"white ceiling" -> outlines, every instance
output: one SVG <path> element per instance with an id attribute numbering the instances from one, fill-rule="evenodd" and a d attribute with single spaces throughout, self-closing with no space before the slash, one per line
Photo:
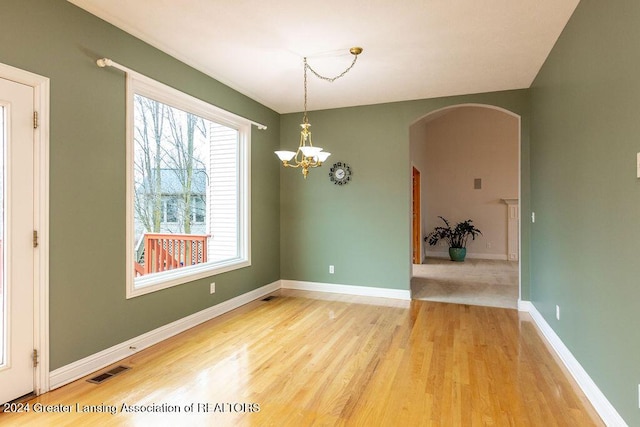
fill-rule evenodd
<path id="1" fill-rule="evenodd" d="M 580 0 L 294 0 L 68 0 L 74 4 L 109 22 L 280 113 L 301 111 L 303 106 L 303 57 L 307 56 L 311 66 L 322 74 L 329 76 L 337 75 L 351 64 L 350 46 L 362 46 L 364 50 L 353 69 L 344 77 L 331 83 L 309 76 L 309 110 L 313 110 L 523 88 L 529 87 Z M 115 51 L 112 60 L 119 62 Z"/>

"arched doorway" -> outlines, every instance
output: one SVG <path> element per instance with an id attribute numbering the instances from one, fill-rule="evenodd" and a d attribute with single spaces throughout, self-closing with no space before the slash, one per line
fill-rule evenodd
<path id="1" fill-rule="evenodd" d="M 520 293 L 520 249 L 519 245 L 520 225 L 519 211 L 520 203 L 520 116 L 502 108 L 480 104 L 459 104 L 436 110 L 415 121 L 410 128 L 410 140 L 412 191 L 417 170 L 421 177 L 419 184 L 419 219 L 415 220 L 415 191 L 412 192 L 412 297 L 419 299 L 516 308 Z M 464 264 L 446 261 L 448 247 L 423 245 L 416 249 L 416 235 L 423 237 L 437 225 L 442 225 L 439 215 L 454 223 L 471 218 L 484 234 L 467 246 L 468 257 Z M 425 294 L 417 284 L 431 287 Z M 422 262 L 416 265 L 417 252 Z M 433 266 L 424 267 L 424 260 Z"/>

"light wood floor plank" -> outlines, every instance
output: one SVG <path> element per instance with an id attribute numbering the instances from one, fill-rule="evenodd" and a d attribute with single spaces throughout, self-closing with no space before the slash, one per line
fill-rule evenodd
<path id="1" fill-rule="evenodd" d="M 603 426 L 586 400 L 547 349 L 528 316 L 514 310 L 420 301 L 411 302 L 286 290 L 282 290 L 269 302 L 257 301 L 143 351 L 121 362 L 132 369 L 97 386 L 80 380 L 31 400 L 29 405 L 72 405 L 72 413 L 44 413 L 0 414 L 0 425 L 20 425 L 163 426 L 167 425 L 270 426 Z M 123 413 L 122 405 L 174 405 L 181 413 Z M 118 413 L 77 413 L 76 405 L 115 405 Z M 259 412 L 251 412 L 252 405 L 259 405 Z M 193 404 L 195 413 L 184 413 Z"/>

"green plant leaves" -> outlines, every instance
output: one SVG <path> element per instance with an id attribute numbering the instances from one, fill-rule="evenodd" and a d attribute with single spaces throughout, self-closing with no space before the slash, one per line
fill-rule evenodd
<path id="1" fill-rule="evenodd" d="M 449 247 L 456 248 L 465 248 L 469 237 L 471 237 L 473 241 L 477 236 L 483 233 L 471 223 L 474 222 L 470 219 L 458 223 L 452 228 L 448 220 L 441 216 L 438 217 L 445 223 L 446 227 L 436 226 L 433 231 L 423 238 L 431 246 L 435 246 L 440 240 L 444 240 L 449 243 Z"/>

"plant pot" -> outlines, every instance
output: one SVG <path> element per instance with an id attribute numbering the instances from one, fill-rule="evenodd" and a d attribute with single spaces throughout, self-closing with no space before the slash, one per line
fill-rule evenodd
<path id="1" fill-rule="evenodd" d="M 466 248 L 456 248 L 450 247 L 449 250 L 449 254 L 452 261 L 461 262 L 463 262 L 466 256 Z"/>

